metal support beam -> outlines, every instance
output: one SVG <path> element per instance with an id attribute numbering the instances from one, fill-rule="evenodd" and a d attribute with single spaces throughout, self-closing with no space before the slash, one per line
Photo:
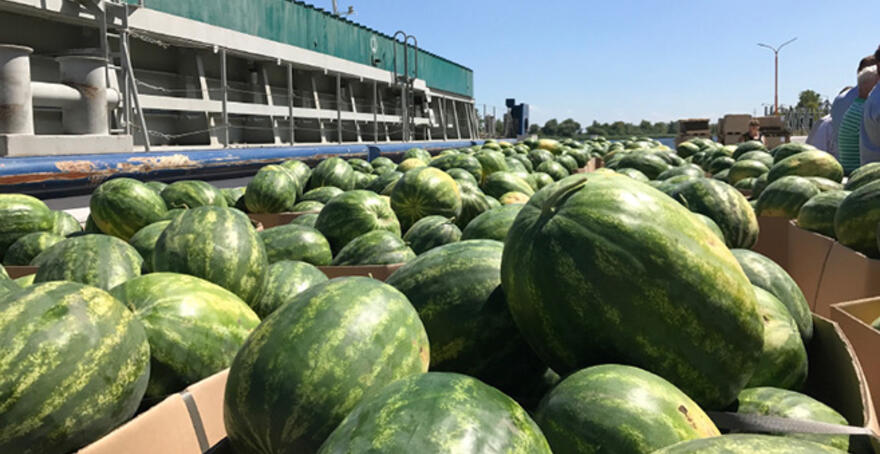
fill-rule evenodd
<path id="1" fill-rule="evenodd" d="M 446 98 L 440 98 L 439 107 L 440 107 L 439 111 L 442 131 L 443 137 L 443 141 L 448 140 L 448 120 L 446 114 Z"/>
<path id="2" fill-rule="evenodd" d="M 337 142 L 341 144 L 343 142 L 343 138 L 341 112 L 341 74 L 337 73 L 336 76 L 336 99 L 337 121 Z"/>
<path id="3" fill-rule="evenodd" d="M 201 97 L 204 100 L 210 100 L 210 89 L 208 84 L 203 60 L 200 53 L 197 51 L 195 55 L 195 60 L 198 80 Z M 204 112 L 206 127 L 208 129 L 209 141 L 210 145 L 214 146 L 219 145 L 220 139 L 216 127 L 216 118 L 208 112 Z"/>
<path id="4" fill-rule="evenodd" d="M 373 124 L 373 142 L 378 144 L 378 122 L 377 115 L 378 117 L 377 96 L 377 82 L 374 80 L 372 84 L 372 102 Z"/>
<path id="5" fill-rule="evenodd" d="M 354 95 L 354 89 L 352 81 L 348 81 L 347 86 L 348 91 L 351 105 L 351 111 L 358 114 L 356 103 L 356 99 Z M 357 141 L 359 143 L 363 142 L 362 137 L 360 125 L 359 121 L 354 121 L 355 129 L 356 129 Z"/>
<path id="6" fill-rule="evenodd" d="M 293 111 L 295 95 L 293 83 L 293 68 L 291 63 L 287 63 L 287 81 L 288 103 L 289 141 L 292 146 L 295 142 L 295 124 Z"/>
<path id="7" fill-rule="evenodd" d="M 221 68 L 220 72 L 221 80 L 222 102 L 222 107 L 223 137 L 223 145 L 227 148 L 230 144 L 230 131 L 228 109 L 228 91 L 227 68 L 226 48 L 221 48 L 220 51 Z"/>
<path id="8" fill-rule="evenodd" d="M 385 111 L 384 102 L 382 96 L 382 91 L 378 91 L 378 96 L 380 113 L 385 117 Z M 384 131 L 385 135 L 385 141 L 390 143 L 390 137 L 389 130 L 387 122 L 383 122 Z"/>
<path id="9" fill-rule="evenodd" d="M 146 125 L 145 117 L 141 108 L 136 82 L 130 57 L 128 37 L 128 30 L 123 31 L 124 38 L 121 42 L 123 46 L 121 50 L 124 70 L 127 75 L 127 81 L 130 86 L 133 103 L 137 113 L 143 136 L 145 151 L 150 152 L 150 147 L 149 132 Z"/>
<path id="10" fill-rule="evenodd" d="M 320 100 L 317 89 L 317 86 L 314 75 L 313 73 L 310 77 L 311 81 L 311 85 L 315 108 L 319 110 L 321 109 L 321 105 Z M 324 124 L 323 120 L 318 120 L 320 134 L 321 138 L 321 143 L 327 143 Z"/>
<path id="11" fill-rule="evenodd" d="M 460 129 L 460 125 L 458 113 L 457 103 L 455 100 L 451 100 L 454 117 L 455 125 L 456 135 L 459 140 L 462 138 Z"/>
<path id="12" fill-rule="evenodd" d="M 265 66 L 261 65 L 260 70 L 264 92 L 266 97 L 266 104 L 271 107 L 275 106 L 270 85 L 267 71 Z M 272 128 L 274 144 L 278 145 L 282 143 L 280 134 L 280 130 L 276 116 L 269 115 L 269 120 Z"/>

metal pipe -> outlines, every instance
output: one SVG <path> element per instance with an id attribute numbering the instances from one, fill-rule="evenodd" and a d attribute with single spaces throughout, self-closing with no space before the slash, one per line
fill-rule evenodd
<path id="1" fill-rule="evenodd" d="M 293 83 L 293 68 L 291 63 L 287 63 L 287 68 L 288 109 L 289 123 L 289 139 L 292 146 L 295 142 L 295 121 L 293 113 L 294 109 L 294 99 L 295 95 Z"/>
<path id="2" fill-rule="evenodd" d="M 34 134 L 30 66 L 29 56 L 33 51 L 30 47 L 11 45 L 0 45 L 0 134 Z"/>
<path id="3" fill-rule="evenodd" d="M 226 48 L 220 48 L 221 72 L 222 100 L 222 116 L 224 132 L 224 139 L 223 143 L 225 147 L 228 147 L 230 143 L 229 132 L 228 104 L 227 68 Z"/>
<path id="4" fill-rule="evenodd" d="M 106 76 L 106 60 L 100 57 L 84 56 L 65 56 L 56 58 L 60 65 L 61 82 L 78 90 L 82 95 L 82 102 L 77 103 L 62 107 L 62 122 L 65 133 L 74 134 L 109 134 L 107 103 Z"/>
<path id="5" fill-rule="evenodd" d="M 373 79 L 373 93 L 372 102 L 373 124 L 373 138 L 375 143 L 378 143 L 378 126 L 377 115 L 378 111 L 377 104 L 377 82 Z"/>
<path id="6" fill-rule="evenodd" d="M 83 93 L 75 88 L 64 84 L 40 82 L 31 82 L 33 105 L 37 107 L 70 108 L 76 104 L 85 101 Z M 108 88 L 106 95 L 108 109 L 112 109 L 116 107 L 120 104 L 122 96 L 119 91 L 114 88 Z"/>
<path id="7" fill-rule="evenodd" d="M 338 143 L 342 144 L 343 140 L 342 131 L 341 108 L 341 77 L 340 73 L 337 73 L 336 78 L 336 99 L 337 121 L 337 133 Z"/>

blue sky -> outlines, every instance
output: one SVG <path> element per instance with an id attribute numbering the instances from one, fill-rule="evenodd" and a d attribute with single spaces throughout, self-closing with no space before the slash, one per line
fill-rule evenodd
<path id="1" fill-rule="evenodd" d="M 756 46 L 757 41 L 776 45 L 795 36 L 799 38 L 780 53 L 780 104 L 796 104 L 799 91 L 809 88 L 832 98 L 844 85 L 854 85 L 857 62 L 880 44 L 880 4 L 877 0 L 849 1 L 812 0 L 668 1 L 507 1 L 339 0 L 341 10 L 352 4 L 357 14 L 351 19 L 390 34 L 399 28 L 417 36 L 420 46 L 474 69 L 476 102 L 502 107 L 507 96 L 531 104 L 532 123 L 571 117 L 586 125 L 593 121 L 665 121 L 690 117 L 718 118 L 725 113 L 762 113 L 762 104 L 773 102 L 773 60 L 771 51 Z M 331 1 L 314 1 L 329 10 Z"/>

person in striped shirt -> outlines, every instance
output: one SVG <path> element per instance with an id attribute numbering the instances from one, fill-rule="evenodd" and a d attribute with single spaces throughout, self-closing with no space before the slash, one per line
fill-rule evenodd
<path id="1" fill-rule="evenodd" d="M 838 139 L 839 159 L 847 176 L 860 165 L 860 151 L 859 146 L 860 134 L 863 116 L 863 107 L 866 99 L 878 80 L 877 66 L 869 66 L 861 71 L 858 76 L 858 86 L 859 92 L 857 97 L 844 116 L 838 132 Z"/>
<path id="2" fill-rule="evenodd" d="M 880 162 L 880 83 L 878 83 L 868 96 L 864 105 L 863 112 L 863 119 L 860 137 L 860 156 L 862 165 L 872 162 Z M 876 67 L 880 73 L 880 46 L 875 53 L 875 59 L 878 60 Z"/>

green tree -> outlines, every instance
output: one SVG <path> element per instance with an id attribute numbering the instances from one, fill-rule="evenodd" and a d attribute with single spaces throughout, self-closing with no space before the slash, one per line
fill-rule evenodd
<path id="1" fill-rule="evenodd" d="M 808 90 L 801 91 L 799 95 L 799 99 L 798 103 L 796 107 L 800 109 L 806 109 L 812 111 L 819 110 L 822 104 L 822 99 L 820 94 L 812 90 Z"/>
<path id="2" fill-rule="evenodd" d="M 580 132 L 581 127 L 580 123 L 577 122 L 570 118 L 568 118 L 558 125 L 557 130 L 557 135 L 565 137 L 572 137 Z"/>
<path id="3" fill-rule="evenodd" d="M 531 124 L 528 129 L 528 134 L 532 135 L 536 135 L 540 133 L 541 131 L 541 127 L 537 124 Z"/>
<path id="4" fill-rule="evenodd" d="M 558 122 L 555 118 L 547 121 L 543 127 L 541 131 L 543 135 L 548 136 L 553 136 L 557 135 L 558 131 L 557 132 L 558 126 Z"/>

